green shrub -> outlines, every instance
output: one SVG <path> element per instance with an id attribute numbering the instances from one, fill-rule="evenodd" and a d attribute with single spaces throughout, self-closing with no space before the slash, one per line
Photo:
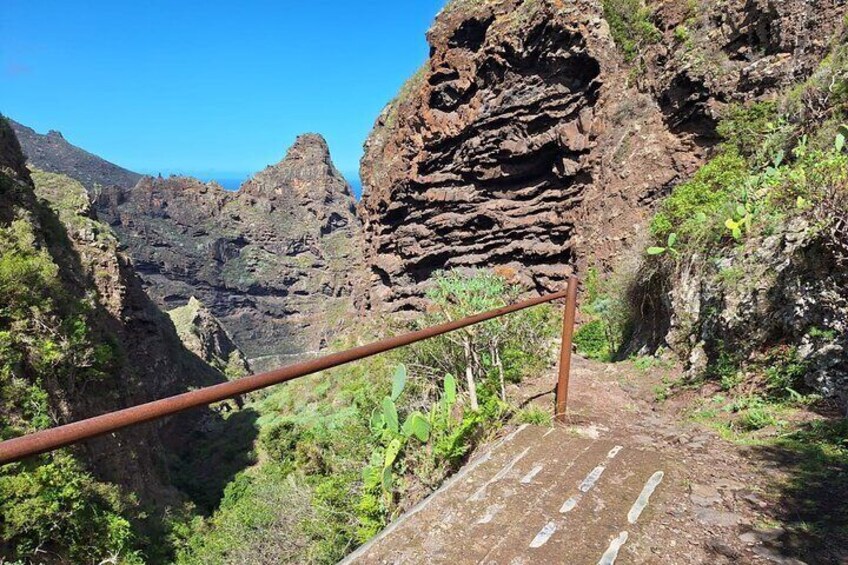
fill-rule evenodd
<path id="1" fill-rule="evenodd" d="M 770 163 L 774 155 L 785 150 L 790 132 L 790 128 L 785 119 L 780 116 L 777 102 L 772 101 L 766 101 L 746 105 L 738 104 L 732 105 L 724 115 L 718 126 L 717 131 L 724 141 L 725 146 L 734 150 L 741 156 L 751 159 L 753 163 L 764 165 Z"/>
<path id="2" fill-rule="evenodd" d="M 574 335 L 574 341 L 578 353 L 585 357 L 602 361 L 610 361 L 612 354 L 604 323 L 601 319 L 582 324 L 576 331 Z"/>
<path id="3" fill-rule="evenodd" d="M 521 410 L 515 415 L 515 421 L 520 424 L 528 424 L 540 426 L 550 426 L 552 422 L 552 414 L 550 410 L 544 410 L 536 406 L 531 406 Z"/>
<path id="4" fill-rule="evenodd" d="M 808 368 L 807 364 L 798 357 L 797 349 L 793 347 L 778 347 L 770 352 L 762 363 L 766 365 L 764 372 L 766 383 L 766 392 L 772 400 L 783 400 L 796 396 L 808 388 L 804 381 Z"/>
<path id="5" fill-rule="evenodd" d="M 750 432 L 759 430 L 769 426 L 777 425 L 778 421 L 774 413 L 774 407 L 768 403 L 765 399 L 757 395 L 740 397 L 732 406 L 733 411 L 737 412 L 738 416 L 734 422 L 734 425 L 744 431 Z"/>
<path id="6" fill-rule="evenodd" d="M 103 379 L 121 359 L 114 341 L 107 335 L 94 335 L 90 325 L 91 305 L 71 296 L 63 286 L 58 265 L 49 251 L 39 240 L 29 219 L 25 216 L 0 229 L 0 397 L 0 440 L 46 428 L 53 424 L 55 409 L 45 383 L 49 378 L 59 395 Z M 138 541 L 129 520 L 129 507 L 118 488 L 96 481 L 72 455 L 60 452 L 34 461 L 6 466 L 0 472 L 0 559 L 41 560 L 39 551 L 47 551 L 65 562 L 97 562 L 115 555 L 125 563 L 136 562 L 140 559 L 134 548 Z"/>
<path id="7" fill-rule="evenodd" d="M 746 431 L 756 431 L 766 427 L 777 425 L 777 420 L 767 406 L 749 408 L 743 413 L 738 422 L 742 429 Z"/>
<path id="8" fill-rule="evenodd" d="M 289 420 L 280 420 L 267 427 L 263 427 L 260 434 L 260 443 L 264 451 L 275 461 L 279 463 L 284 463 L 291 462 L 294 458 L 300 434 L 296 424 Z"/>
<path id="9" fill-rule="evenodd" d="M 410 347 L 409 364 L 422 367 L 431 383 L 437 383 L 447 374 L 456 375 L 473 410 L 480 404 L 478 397 L 495 392 L 505 401 L 505 383 L 515 382 L 542 369 L 547 361 L 552 337 L 560 332 L 558 312 L 549 305 L 542 305 L 505 316 L 455 332 L 423 341 Z M 478 271 L 466 276 L 458 272 L 438 273 L 432 280 L 433 285 L 427 295 L 433 305 L 418 321 L 418 327 L 428 327 L 502 307 L 515 301 L 520 293 L 520 288 L 508 284 L 502 276 L 486 271 Z"/>
<path id="10" fill-rule="evenodd" d="M 29 315 L 32 307 L 43 311 L 52 307 L 52 298 L 59 294 L 61 289 L 58 278 L 58 268 L 47 251 L 37 247 L 31 225 L 26 220 L 16 220 L 8 227 L 0 229 L 0 294 L 4 299 L 0 306 L 0 319 L 16 320 Z"/>
<path id="11" fill-rule="evenodd" d="M 661 34 L 651 21 L 652 11 L 647 8 L 642 0 L 603 0 L 604 16 L 609 25 L 612 36 L 616 44 L 622 51 L 626 60 L 631 61 L 635 59 L 645 45 L 658 42 L 661 38 Z"/>
<path id="12" fill-rule="evenodd" d="M 714 158 L 700 169 L 691 180 L 677 186 L 670 195 L 661 205 L 651 224 L 651 233 L 659 239 L 664 240 L 672 233 L 677 233 L 679 241 L 686 242 L 699 237 L 719 220 L 723 223 L 725 218 L 719 216 L 735 198 L 742 182 L 748 175 L 748 165 L 744 158 L 734 151 L 727 151 Z"/>
<path id="13" fill-rule="evenodd" d="M 121 557 L 123 563 L 141 563 L 140 555 L 133 550 L 135 541 L 130 523 L 123 515 L 127 508 L 117 487 L 98 482 L 89 474 L 68 454 L 58 452 L 35 463 L 19 463 L 4 467 L 0 473 L 0 532 L 3 542 L 0 547 L 11 548 L 10 558 L 15 559 L 37 560 L 40 552 L 60 552 L 76 562 L 96 562 L 114 555 Z"/>
<path id="14" fill-rule="evenodd" d="M 589 268 L 585 278 L 585 296 L 580 305 L 581 314 L 588 320 L 575 331 L 574 340 L 578 353 L 586 357 L 607 362 L 613 360 L 622 344 L 629 329 L 630 317 L 629 308 L 624 298 L 628 282 L 617 272 L 603 279 L 597 269 Z"/>

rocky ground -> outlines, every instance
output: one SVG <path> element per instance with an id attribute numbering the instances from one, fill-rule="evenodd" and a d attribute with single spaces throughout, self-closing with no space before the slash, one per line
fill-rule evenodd
<path id="1" fill-rule="evenodd" d="M 723 439 L 713 428 L 690 418 L 699 401 L 716 395 L 715 389 L 687 390 L 659 402 L 656 392 L 678 376 L 678 369 L 658 367 L 638 369 L 631 363 L 603 364 L 577 357 L 574 361 L 571 384 L 569 425 L 576 433 L 656 450 L 672 470 L 664 484 L 666 505 L 649 536 L 631 540 L 622 551 L 622 562 L 639 563 L 833 563 L 845 563 L 848 558 L 848 538 L 842 510 L 832 515 L 834 507 L 844 507 L 845 481 L 838 478 L 848 470 L 835 465 L 832 470 L 830 483 L 811 480 L 801 494 L 791 487 L 806 476 L 803 462 L 786 449 L 751 440 L 748 446 Z M 514 393 L 546 409 L 551 405 L 553 374 L 524 384 Z M 823 536 L 800 518 L 812 509 L 832 516 L 828 533 Z M 800 420 L 820 420 L 824 416 L 811 412 L 796 415 Z"/>
<path id="2" fill-rule="evenodd" d="M 464 468 L 438 491 L 391 524 L 382 534 L 348 558 L 351 563 L 595 563 L 604 554 L 603 563 L 734 564 L 845 563 L 848 556 L 845 515 L 833 510 L 843 505 L 846 483 L 838 478 L 847 469 L 835 465 L 826 484 L 809 481 L 801 495 L 790 486 L 805 476 L 804 463 L 785 450 L 765 441 L 742 444 L 725 440 L 711 427 L 693 420 L 692 408 L 716 395 L 710 387 L 688 390 L 658 401 L 657 394 L 680 371 L 658 363 L 647 367 L 633 363 L 603 364 L 576 357 L 573 366 L 568 422 L 553 427 L 527 426 L 505 430 L 503 437 L 478 451 Z M 511 387 L 512 398 L 549 412 L 552 402 L 553 373 Z M 632 504 L 661 470 L 662 475 L 641 514 L 633 514 Z M 803 523 L 812 510 L 828 518 L 829 523 Z M 808 412 L 795 415 L 801 420 L 812 421 L 823 416 Z"/>

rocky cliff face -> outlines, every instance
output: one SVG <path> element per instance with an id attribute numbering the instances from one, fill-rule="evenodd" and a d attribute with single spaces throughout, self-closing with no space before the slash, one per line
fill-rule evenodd
<path id="1" fill-rule="evenodd" d="M 380 116 L 366 144 L 361 170 L 364 191 L 361 209 L 373 300 L 395 309 L 421 309 L 424 285 L 436 269 L 501 265 L 529 289 L 552 290 L 569 275 L 591 263 L 601 265 L 639 239 L 655 201 L 699 166 L 716 142 L 716 117 L 728 103 L 761 96 L 810 73 L 822 56 L 844 10 L 837 0 L 773 2 L 653 2 L 644 22 L 631 23 L 636 11 L 613 12 L 616 2 L 582 1 L 565 3 L 558 0 L 454 0 L 439 15 L 428 35 L 431 58 Z M 619 42 L 641 28 L 643 35 L 632 40 L 638 51 L 628 63 L 612 38 L 610 22 Z"/>
<path id="2" fill-rule="evenodd" d="M 848 303 L 845 296 L 848 285 L 845 250 L 834 248 L 828 234 L 815 231 L 806 220 L 797 219 L 774 234 L 752 238 L 737 250 L 726 252 L 712 264 L 697 254 L 683 261 L 674 276 L 674 282 L 667 296 L 668 330 L 663 339 L 673 351 L 683 358 L 690 375 L 697 377 L 718 365 L 723 358 L 755 359 L 770 347 L 792 347 L 794 360 L 804 366 L 806 384 L 826 397 L 837 397 L 843 406 L 848 407 Z M 737 273 L 731 281 L 726 274 L 733 270 Z"/>
<path id="3" fill-rule="evenodd" d="M 169 320 L 147 296 L 127 257 L 118 251 L 119 242 L 109 228 L 96 220 L 84 188 L 81 184 L 65 176 L 35 170 L 32 174 L 36 196 L 44 201 L 58 221 L 55 225 L 49 215 L 41 226 L 65 285 L 74 296 L 94 297 L 89 324 L 100 340 L 118 345 L 120 360 L 106 376 L 108 386 L 91 387 L 79 382 L 76 388 L 64 386 L 58 379 L 47 387 L 60 422 L 73 421 L 183 392 L 189 388 L 223 381 L 225 376 L 184 347 Z M 163 449 L 157 431 L 164 425 L 159 423 L 130 429 L 112 438 L 92 440 L 81 446 L 97 475 L 150 497 L 151 501 L 173 500 L 176 496 L 166 475 L 161 473 Z M 195 418 L 179 418 L 184 426 Z"/>
<path id="4" fill-rule="evenodd" d="M 191 297 L 187 305 L 168 311 L 168 314 L 174 324 L 178 334 L 186 348 L 208 363 L 222 371 L 229 378 L 238 378 L 247 374 L 249 369 L 242 353 L 233 342 L 220 323 L 196 298 Z"/>
<path id="5" fill-rule="evenodd" d="M 216 184 L 183 177 L 162 179 L 144 178 L 134 188 L 105 190 L 95 203 L 100 215 L 107 220 L 127 247 L 148 291 L 158 304 L 169 309 L 187 304 L 192 296 L 197 297 L 219 321 L 252 363 L 253 370 L 263 369 L 284 361 L 286 356 L 299 355 L 319 348 L 345 318 L 354 312 L 353 298 L 362 262 L 358 244 L 360 225 L 354 210 L 354 198 L 345 180 L 332 164 L 325 140 L 316 134 L 300 136 L 282 161 L 256 174 L 235 193 L 226 191 Z"/>
<path id="6" fill-rule="evenodd" d="M 123 187 L 131 187 L 141 179 L 141 175 L 118 166 L 69 143 L 60 132 L 52 130 L 45 135 L 37 133 L 33 129 L 18 123 L 12 120 L 8 120 L 18 138 L 24 154 L 31 166 L 47 172 L 63 174 L 82 183 L 89 192 L 94 191 L 96 187 L 118 186 Z"/>

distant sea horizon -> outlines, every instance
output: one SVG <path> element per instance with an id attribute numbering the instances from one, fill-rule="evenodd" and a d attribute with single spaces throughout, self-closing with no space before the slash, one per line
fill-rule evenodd
<path id="1" fill-rule="evenodd" d="M 232 191 L 237 191 L 243 183 L 249 179 L 251 175 L 249 174 L 228 173 L 218 174 L 211 173 L 201 174 L 186 172 L 171 172 L 167 174 L 162 173 L 162 176 L 168 176 L 172 174 L 182 176 L 190 176 L 198 179 L 204 182 L 215 182 L 222 186 L 225 190 Z M 361 181 L 357 175 L 344 175 L 352 190 L 356 200 L 360 200 L 362 193 L 362 185 Z M 160 173 L 146 173 L 152 176 L 156 176 Z"/>

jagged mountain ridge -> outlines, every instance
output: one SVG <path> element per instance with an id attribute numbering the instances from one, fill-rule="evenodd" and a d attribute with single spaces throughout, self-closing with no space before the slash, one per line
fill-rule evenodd
<path id="1" fill-rule="evenodd" d="M 811 5 L 806 2 L 648 2 L 656 37 L 640 41 L 639 61 L 628 62 L 616 45 L 602 3 L 593 1 L 454 0 L 439 14 L 427 37 L 432 49 L 430 59 L 380 115 L 366 144 L 362 162 L 363 196 L 360 206 L 373 301 L 397 310 L 425 308 L 423 294 L 429 277 L 440 268 L 501 267 L 529 289 L 554 290 L 573 272 L 594 263 L 605 267 L 621 250 L 633 247 L 643 235 L 654 204 L 677 183 L 689 177 L 717 143 L 716 118 L 728 103 L 765 96 L 811 72 L 826 53 L 828 41 L 841 24 L 844 7 L 832 0 Z"/>
<path id="2" fill-rule="evenodd" d="M 308 134 L 300 136 L 281 161 L 251 177 L 237 192 L 228 192 L 215 183 L 205 183 L 188 177 L 144 178 L 133 188 L 113 187 L 102 192 L 94 203 L 99 213 L 115 230 L 130 253 L 150 295 L 166 310 L 185 304 L 195 295 L 220 321 L 257 370 L 321 348 L 341 321 L 354 311 L 353 298 L 359 285 L 358 268 L 362 265 L 358 242 L 360 228 L 350 187 L 332 163 L 326 142 L 320 135 Z"/>
<path id="3" fill-rule="evenodd" d="M 19 141 L 24 154 L 31 165 L 44 171 L 66 175 L 82 183 L 90 193 L 97 187 L 112 186 L 131 187 L 141 179 L 141 175 L 107 161 L 68 142 L 60 132 L 52 130 L 45 134 L 40 134 L 31 128 L 9 119 L 8 120 Z"/>
<path id="4" fill-rule="evenodd" d="M 283 160 L 252 176 L 236 193 L 189 177 L 155 178 L 134 174 L 67 143 L 58 131 L 40 135 L 25 126 L 12 122 L 14 128 L 21 133 L 30 166 L 62 173 L 81 182 L 91 194 L 97 214 L 111 225 L 126 247 L 148 293 L 163 310 L 185 306 L 193 295 L 205 304 L 258 369 L 267 368 L 321 348 L 340 320 L 354 312 L 353 289 L 362 287 L 359 227 L 352 190 L 332 162 L 326 142 L 319 134 L 300 135 Z"/>

